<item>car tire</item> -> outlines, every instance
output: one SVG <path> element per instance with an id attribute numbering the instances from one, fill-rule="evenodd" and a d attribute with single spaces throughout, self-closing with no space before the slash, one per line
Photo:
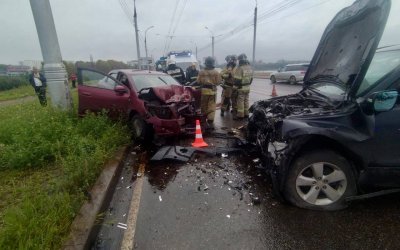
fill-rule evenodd
<path id="1" fill-rule="evenodd" d="M 274 84 L 276 83 L 276 77 L 272 75 L 270 78 L 271 83 Z"/>
<path id="2" fill-rule="evenodd" d="M 131 126 L 129 126 L 131 130 L 132 135 L 132 139 L 135 141 L 142 141 L 146 140 L 149 136 L 149 125 L 138 115 L 134 115 L 131 119 L 129 125 Z"/>
<path id="3" fill-rule="evenodd" d="M 343 209 L 347 207 L 346 198 L 357 194 L 357 190 L 354 171 L 350 163 L 342 155 L 330 150 L 319 150 L 304 154 L 296 159 L 289 169 L 285 183 L 284 194 L 285 199 L 297 207 L 315 210 L 324 210 L 333 211 Z"/>
<path id="4" fill-rule="evenodd" d="M 291 76 L 289 79 L 289 83 L 292 85 L 296 84 L 297 80 L 296 82 L 296 77 L 295 76 Z"/>

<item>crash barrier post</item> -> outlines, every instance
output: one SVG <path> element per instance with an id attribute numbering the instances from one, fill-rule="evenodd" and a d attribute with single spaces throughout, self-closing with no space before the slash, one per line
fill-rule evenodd
<path id="1" fill-rule="evenodd" d="M 275 84 L 273 84 L 273 88 L 272 91 L 271 96 L 274 97 L 278 96 L 276 89 Z"/>
<path id="2" fill-rule="evenodd" d="M 196 148 L 207 147 L 208 145 L 203 139 L 202 133 L 201 130 L 200 122 L 197 118 L 196 123 L 196 127 L 195 140 L 192 144 L 192 146 Z"/>

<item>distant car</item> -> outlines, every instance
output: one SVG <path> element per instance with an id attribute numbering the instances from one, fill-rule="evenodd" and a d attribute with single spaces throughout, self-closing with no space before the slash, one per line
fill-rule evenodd
<path id="1" fill-rule="evenodd" d="M 109 116 L 113 118 L 121 118 L 128 121 L 133 133 L 133 138 L 145 139 L 152 135 L 165 136 L 170 136 L 194 132 L 196 118 L 202 120 L 203 117 L 195 107 L 195 100 L 192 88 L 180 85 L 174 78 L 162 72 L 126 69 L 112 71 L 107 74 L 92 69 L 78 68 L 78 88 L 79 106 L 78 111 L 80 115 L 85 115 L 88 111 L 97 113 L 106 110 Z"/>
<path id="2" fill-rule="evenodd" d="M 389 14 L 391 1 L 387 0 L 358 0 L 352 5 L 339 12 L 325 30 L 304 79 L 304 87 L 299 93 L 259 101 L 253 104 L 247 130 L 247 140 L 254 143 L 262 153 L 264 165 L 271 176 L 274 192 L 297 207 L 320 210 L 335 210 L 345 208 L 349 199 L 368 190 L 374 191 L 400 187 L 400 100 L 399 96 L 400 86 L 400 45 L 377 49 L 381 37 Z M 368 196 L 378 195 L 379 192 Z"/>
<path id="3" fill-rule="evenodd" d="M 304 63 L 302 64 L 289 64 L 284 67 L 276 72 L 271 73 L 270 77 L 271 83 L 275 83 L 279 81 L 288 82 L 291 84 L 295 84 L 299 82 L 302 82 L 305 75 L 308 69 L 309 65 L 309 64 Z"/>

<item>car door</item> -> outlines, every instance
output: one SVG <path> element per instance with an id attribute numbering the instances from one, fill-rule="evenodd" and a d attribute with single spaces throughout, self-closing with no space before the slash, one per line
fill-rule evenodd
<path id="1" fill-rule="evenodd" d="M 374 142 L 376 146 L 374 149 L 374 153 L 377 165 L 385 167 L 398 167 L 400 171 L 400 99 L 398 96 L 396 104 L 392 110 L 375 114 L 375 125 Z"/>
<path id="2" fill-rule="evenodd" d="M 109 117 L 116 118 L 126 115 L 129 108 L 130 96 L 130 92 L 128 88 L 120 83 L 113 77 L 98 71 L 91 69 L 78 68 L 78 86 L 79 114 L 83 115 L 88 111 L 98 113 L 103 110 L 107 110 Z"/>
<path id="3" fill-rule="evenodd" d="M 374 137 L 368 142 L 368 149 L 364 154 L 373 154 L 374 160 L 370 165 L 367 172 L 370 179 L 375 186 L 382 187 L 400 187 L 400 118 L 400 98 L 398 95 L 395 106 L 391 110 L 382 112 L 376 112 L 375 115 Z M 397 80 L 395 84 L 384 89 L 391 90 L 395 90 L 400 91 L 400 80 Z M 384 91 L 378 87 L 374 89 L 377 91 Z"/>
<path id="4" fill-rule="evenodd" d="M 284 79 L 284 75 L 286 70 L 286 67 L 284 67 L 277 71 L 275 75 L 276 80 L 277 80 L 279 81 Z"/>

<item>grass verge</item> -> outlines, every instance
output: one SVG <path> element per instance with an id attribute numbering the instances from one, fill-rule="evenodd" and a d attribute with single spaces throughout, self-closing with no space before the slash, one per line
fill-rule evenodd
<path id="1" fill-rule="evenodd" d="M 0 249 L 58 249 L 68 235 L 70 225 L 72 221 L 86 197 L 88 189 L 92 186 L 100 172 L 105 161 L 111 157 L 119 146 L 129 141 L 127 129 L 121 125 L 111 122 L 104 116 L 89 115 L 84 118 L 77 118 L 76 112 L 70 113 L 57 110 L 50 107 L 42 108 L 37 101 L 5 107 L 0 107 Z"/>
<path id="2" fill-rule="evenodd" d="M 17 99 L 29 96 L 34 96 L 35 94 L 34 89 L 29 85 L 25 85 L 14 89 L 2 91 L 0 91 L 0 101 L 3 101 Z"/>

